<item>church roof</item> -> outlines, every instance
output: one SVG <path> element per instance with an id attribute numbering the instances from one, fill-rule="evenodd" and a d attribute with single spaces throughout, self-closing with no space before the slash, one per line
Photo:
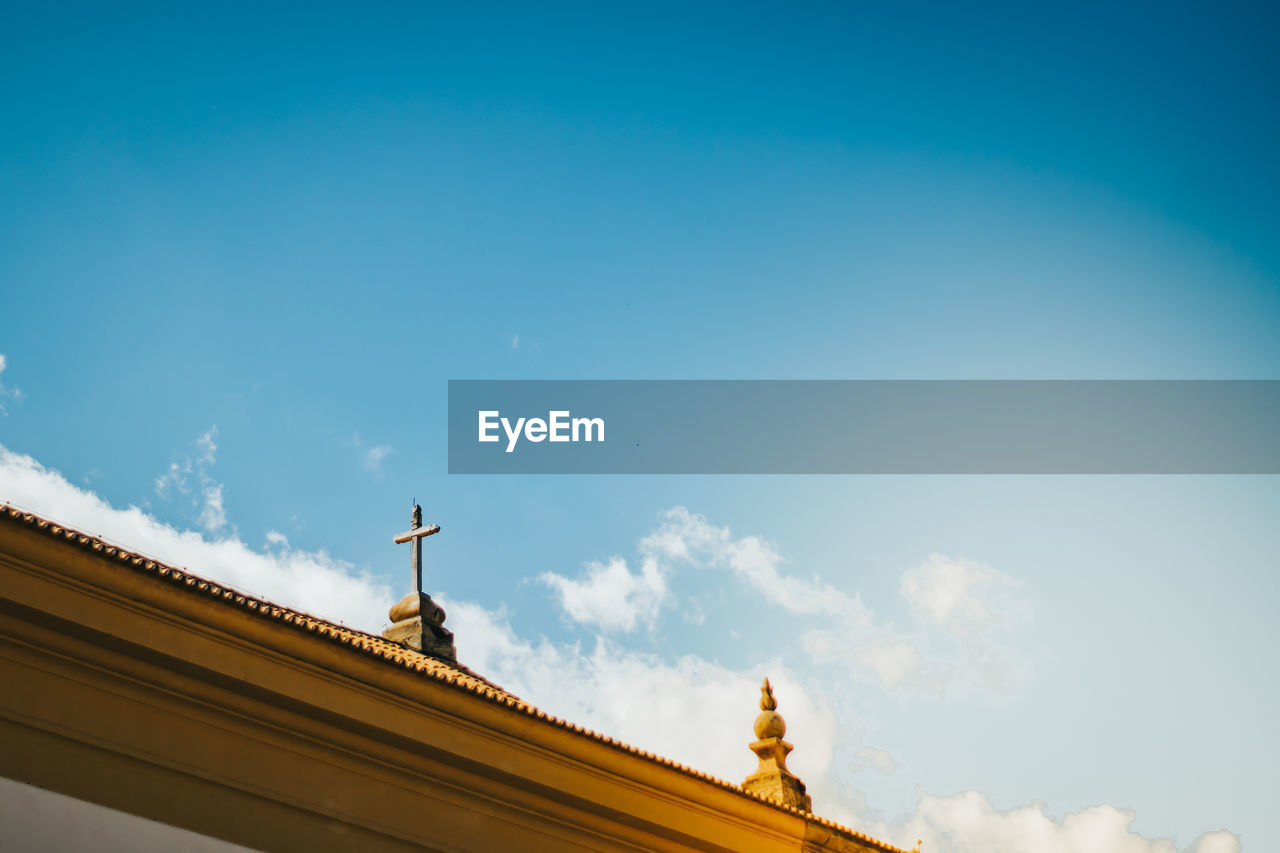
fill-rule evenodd
<path id="1" fill-rule="evenodd" d="M 305 631 L 350 649 L 353 654 L 363 654 L 379 665 L 393 666 L 409 670 L 509 709 L 511 713 L 526 715 L 581 736 L 784 811 L 799 815 L 814 823 L 849 836 L 886 853 L 912 853 L 804 810 L 783 804 L 696 769 L 549 714 L 524 701 L 462 665 L 438 660 L 375 635 L 238 591 L 179 568 L 5 503 L 0 505 L 0 519 L 10 519 L 49 536 L 112 559 L 132 571 L 146 573 L 197 596 L 201 596 L 279 624 L 281 630 Z"/>

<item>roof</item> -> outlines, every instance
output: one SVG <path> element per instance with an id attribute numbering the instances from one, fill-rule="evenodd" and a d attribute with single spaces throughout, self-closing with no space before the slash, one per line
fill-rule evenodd
<path id="1" fill-rule="evenodd" d="M 519 713 L 662 766 L 777 809 L 800 816 L 813 823 L 854 838 L 886 853 L 912 853 L 843 825 L 747 791 L 740 786 L 544 712 L 461 665 L 438 660 L 375 635 L 255 597 L 168 564 L 8 504 L 0 504 L 0 519 L 10 520 L 81 549 L 92 551 L 115 561 L 130 570 L 150 575 L 196 595 L 216 600 L 224 606 L 237 608 L 278 624 L 285 630 L 305 631 L 366 656 L 378 664 L 409 670 Z"/>

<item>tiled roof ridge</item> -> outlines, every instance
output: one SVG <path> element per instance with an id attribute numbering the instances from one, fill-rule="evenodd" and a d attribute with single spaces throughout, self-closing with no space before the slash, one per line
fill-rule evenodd
<path id="1" fill-rule="evenodd" d="M 329 639 L 376 658 L 425 675 L 431 678 L 576 734 L 669 768 L 689 776 L 853 837 L 888 853 L 913 853 L 818 815 L 777 802 L 707 773 L 547 713 L 511 694 L 460 664 L 444 662 L 390 642 L 379 636 L 274 603 L 198 576 L 183 568 L 179 568 L 80 531 L 5 502 L 0 505 L 0 517 L 8 517 L 49 535 L 112 558 L 135 570 L 140 570 L 253 613 Z M 455 672 L 463 678 L 452 677 L 447 670 Z"/>

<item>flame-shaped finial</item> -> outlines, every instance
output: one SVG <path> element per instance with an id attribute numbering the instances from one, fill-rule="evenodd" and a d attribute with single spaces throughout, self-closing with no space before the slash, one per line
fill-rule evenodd
<path id="1" fill-rule="evenodd" d="M 773 694 L 771 685 L 767 677 L 765 677 L 761 689 L 760 709 L 764 711 L 771 711 L 776 710 L 777 705 Z"/>
<path id="2" fill-rule="evenodd" d="M 776 712 L 777 705 L 770 682 L 766 677 L 761 688 L 760 713 L 757 717 L 754 724 L 754 730 L 758 739 L 783 737 L 786 732 L 786 724 L 782 716 Z"/>

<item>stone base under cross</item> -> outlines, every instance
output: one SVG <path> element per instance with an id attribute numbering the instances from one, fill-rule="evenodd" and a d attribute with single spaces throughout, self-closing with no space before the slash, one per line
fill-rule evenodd
<path id="1" fill-rule="evenodd" d="M 389 616 L 393 623 L 381 633 L 389 641 L 410 647 L 427 655 L 450 662 L 456 662 L 456 652 L 452 632 L 443 627 L 446 612 L 425 593 L 415 592 L 408 595 L 391 608 Z"/>

